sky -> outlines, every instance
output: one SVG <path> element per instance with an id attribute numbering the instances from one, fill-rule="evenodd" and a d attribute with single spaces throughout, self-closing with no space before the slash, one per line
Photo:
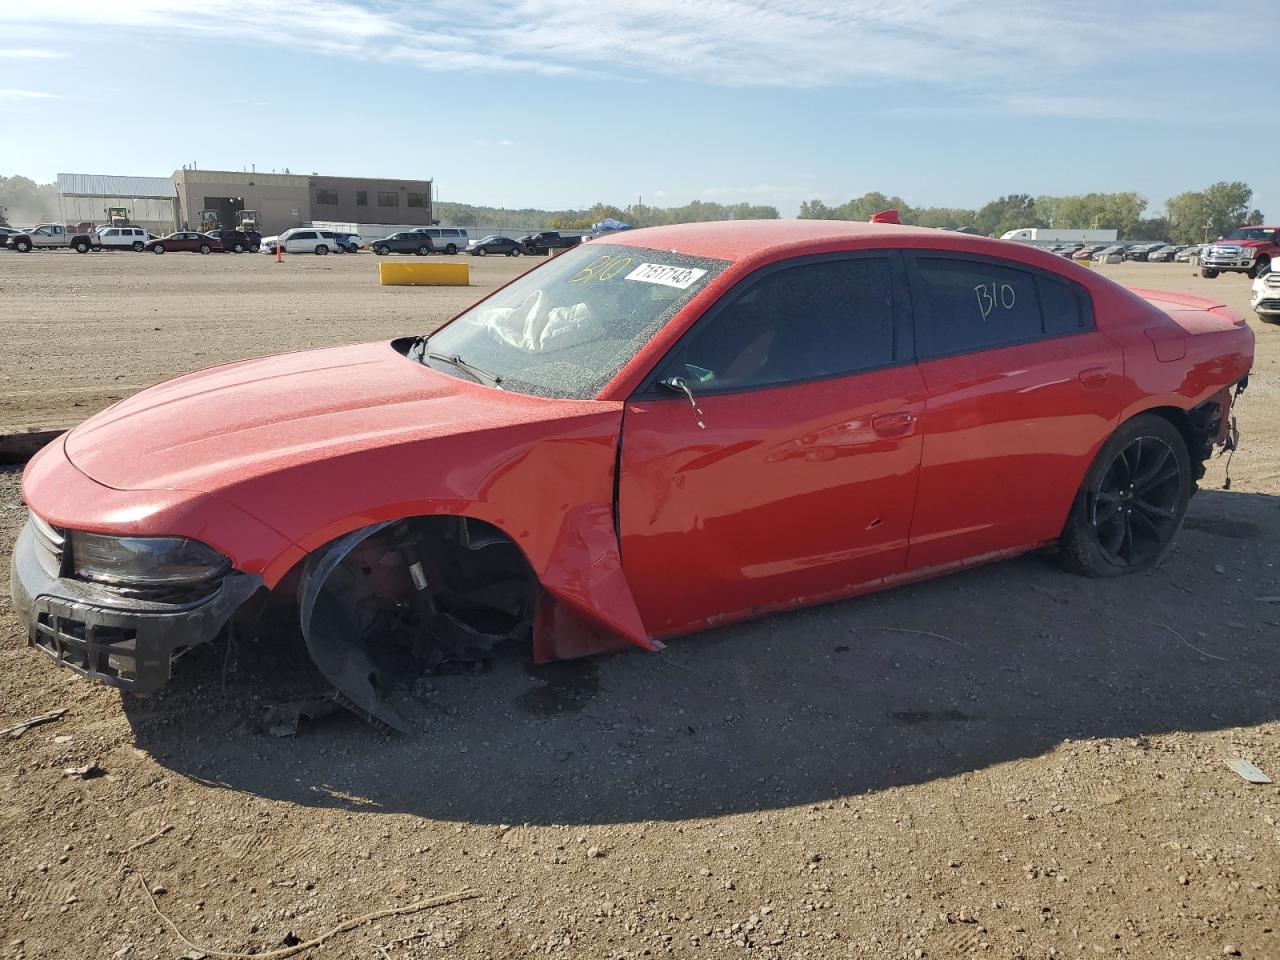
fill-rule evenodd
<path id="1" fill-rule="evenodd" d="M 50 182 L 60 172 L 164 176 L 193 161 L 201 168 L 435 179 L 438 200 L 511 207 L 580 208 L 593 203 L 679 205 L 695 200 L 773 204 L 790 217 L 807 198 L 835 204 L 872 190 L 899 195 L 914 205 L 974 207 L 1000 195 L 1136 190 L 1159 212 L 1167 197 L 1220 180 L 1245 180 L 1271 223 L 1280 218 L 1280 125 L 1275 122 L 1280 1 L 1241 0 L 1230 7 L 1180 0 L 1012 0 L 510 0 L 494 5 L 441 0 L 0 0 L 0 173 Z"/>

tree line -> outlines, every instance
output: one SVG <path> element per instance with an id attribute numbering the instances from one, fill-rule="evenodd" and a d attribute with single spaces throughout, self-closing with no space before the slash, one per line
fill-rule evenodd
<path id="1" fill-rule="evenodd" d="M 1246 183 L 1236 181 L 1215 183 L 1199 191 L 1188 191 L 1166 200 L 1164 215 L 1147 216 L 1148 200 L 1137 192 L 1094 193 L 1072 196 L 1034 196 L 1027 194 L 1011 194 L 992 201 L 977 209 L 934 207 L 914 207 L 900 197 L 871 192 L 834 207 L 819 200 L 803 201 L 798 217 L 812 219 L 865 220 L 880 210 L 897 209 L 904 224 L 953 229 L 971 228 L 984 235 L 997 237 L 1010 230 L 1026 227 L 1069 229 L 1116 229 L 1122 239 L 1168 240 L 1181 243 L 1204 242 L 1225 234 L 1242 224 L 1262 224 L 1264 214 L 1251 207 L 1253 192 Z"/>
<path id="2" fill-rule="evenodd" d="M 678 223 L 739 219 L 778 219 L 780 215 L 776 207 L 743 203 L 733 204 L 696 201 L 682 206 L 665 208 L 638 203 L 624 207 L 601 203 L 585 209 L 544 210 L 529 208 L 516 210 L 456 203 L 438 203 L 434 205 L 434 216 L 443 223 L 461 226 L 473 225 L 513 230 L 531 230 L 545 228 L 560 230 L 588 230 L 593 224 L 605 219 L 615 219 L 637 228 Z"/>

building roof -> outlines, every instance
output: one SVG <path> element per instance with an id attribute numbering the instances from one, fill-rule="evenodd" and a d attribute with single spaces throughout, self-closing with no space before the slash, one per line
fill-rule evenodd
<path id="1" fill-rule="evenodd" d="M 57 189 L 60 194 L 68 195 L 97 196 L 119 198 L 173 198 L 177 196 L 174 183 L 170 178 L 59 173 L 57 177 Z"/>

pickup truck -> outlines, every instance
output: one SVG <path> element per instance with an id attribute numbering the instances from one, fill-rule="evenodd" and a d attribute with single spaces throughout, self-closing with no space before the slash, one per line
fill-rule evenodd
<path id="1" fill-rule="evenodd" d="M 23 253 L 36 249 L 70 248 L 82 253 L 101 249 L 101 239 L 95 235 L 74 232 L 59 224 L 40 224 L 26 232 L 13 235 L 6 242 L 6 246 Z"/>
<path id="2" fill-rule="evenodd" d="M 1199 253 L 1198 263 L 1202 277 L 1213 278 L 1224 272 L 1244 272 L 1252 279 L 1268 272 L 1274 259 L 1280 258 L 1280 227 L 1270 226 L 1242 226 L 1214 242 L 1205 246 Z"/>
<path id="3" fill-rule="evenodd" d="M 534 255 L 547 255 L 553 250 L 567 249 L 579 245 L 582 241 L 581 236 L 563 236 L 557 231 L 545 231 L 539 233 L 523 237 L 518 241 L 527 253 Z"/>

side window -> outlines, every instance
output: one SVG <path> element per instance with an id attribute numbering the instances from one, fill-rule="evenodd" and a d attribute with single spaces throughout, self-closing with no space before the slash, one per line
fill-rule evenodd
<path id="1" fill-rule="evenodd" d="M 992 261 L 919 256 L 914 263 L 921 301 L 916 308 L 918 345 L 922 357 L 939 356 L 991 348 L 1039 338 L 1044 331 L 1035 275 L 1029 272 L 1008 267 Z"/>
<path id="2" fill-rule="evenodd" d="M 664 371 L 664 376 L 679 375 L 689 380 L 695 391 L 754 388 L 851 373 L 883 366 L 894 361 L 894 278 L 889 258 L 875 257 L 808 263 L 768 272 L 692 331 L 681 348 L 682 368 Z"/>
<path id="3" fill-rule="evenodd" d="M 1061 336 L 1094 329 L 1094 323 L 1089 295 L 1082 288 L 1070 282 L 1041 275 L 1036 278 L 1043 318 L 1044 332 L 1047 336 Z"/>
<path id="4" fill-rule="evenodd" d="M 112 229 L 107 231 L 107 236 L 120 236 L 120 231 L 116 229 Z"/>

